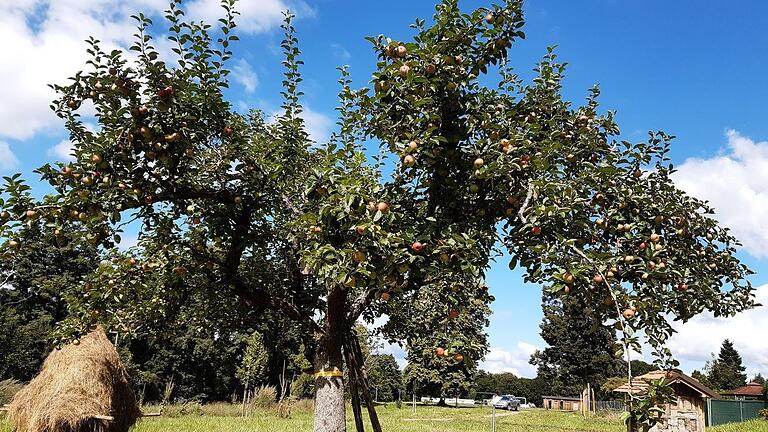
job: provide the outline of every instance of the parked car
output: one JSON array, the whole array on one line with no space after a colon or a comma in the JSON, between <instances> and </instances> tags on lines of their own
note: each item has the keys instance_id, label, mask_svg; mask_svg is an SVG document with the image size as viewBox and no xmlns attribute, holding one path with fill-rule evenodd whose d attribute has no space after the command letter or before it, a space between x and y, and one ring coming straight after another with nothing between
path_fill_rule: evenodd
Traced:
<instances>
[{"instance_id":1,"label":"parked car","mask_svg":"<svg viewBox=\"0 0 768 432\"><path fill-rule=\"evenodd\" d=\"M516 396L510 395L502 395L499 399L493 402L493 406L498 409L514 410L518 411L520 407L520 400L515 397Z\"/></svg>"}]
</instances>

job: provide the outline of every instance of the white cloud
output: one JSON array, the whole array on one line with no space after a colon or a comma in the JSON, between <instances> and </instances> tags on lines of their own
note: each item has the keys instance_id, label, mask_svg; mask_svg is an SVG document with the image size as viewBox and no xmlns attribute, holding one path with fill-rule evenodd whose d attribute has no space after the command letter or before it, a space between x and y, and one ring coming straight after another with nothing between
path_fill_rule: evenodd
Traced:
<instances>
[{"instance_id":1,"label":"white cloud","mask_svg":"<svg viewBox=\"0 0 768 432\"><path fill-rule=\"evenodd\" d=\"M299 17L315 15L315 11L302 0L249 0L238 2L235 9L241 14L235 19L239 29L244 32L257 33L268 31L275 27L280 25L283 19L283 11L290 10ZM223 15L219 0L194 0L185 5L189 16L195 19L213 23Z\"/></svg>"},{"instance_id":2,"label":"white cloud","mask_svg":"<svg viewBox=\"0 0 768 432\"><path fill-rule=\"evenodd\" d=\"M0 141L0 169L4 169L8 170L16 168L18 166L19 162L15 155L12 151L9 146L7 142Z\"/></svg>"},{"instance_id":3,"label":"white cloud","mask_svg":"<svg viewBox=\"0 0 768 432\"><path fill-rule=\"evenodd\" d=\"M260 82L257 75L251 66L246 60L240 58L232 68L232 77L234 81L242 85L247 93L253 93Z\"/></svg>"},{"instance_id":4,"label":"white cloud","mask_svg":"<svg viewBox=\"0 0 768 432\"><path fill-rule=\"evenodd\" d=\"M333 120L328 116L320 112L313 110L307 106L303 106L300 116L304 121L305 129L311 140L317 143L323 143L328 141L332 130L335 124ZM272 122L276 121L278 117L284 113L283 109L272 112L272 113L269 117L269 121Z\"/></svg>"},{"instance_id":5,"label":"white cloud","mask_svg":"<svg viewBox=\"0 0 768 432\"><path fill-rule=\"evenodd\" d=\"M746 251L759 258L768 256L768 141L756 142L730 129L726 134L728 141L728 148L722 155L708 159L691 158L685 161L678 169L673 178L679 187L695 197L707 200L716 211L715 217L723 224L732 229L733 234L742 242Z\"/></svg>"},{"instance_id":6,"label":"white cloud","mask_svg":"<svg viewBox=\"0 0 768 432\"><path fill-rule=\"evenodd\" d=\"M318 143L326 142L330 136L331 130L334 126L334 123L332 119L324 114L317 111L314 111L307 107L305 107L301 115L304 120L307 132L312 140Z\"/></svg>"},{"instance_id":7,"label":"white cloud","mask_svg":"<svg viewBox=\"0 0 768 432\"><path fill-rule=\"evenodd\" d=\"M159 17L168 6L168 0L20 0L0 2L0 54L6 61L0 62L0 92L3 96L0 106L0 136L23 140L31 138L34 134L61 124L48 106L56 94L46 85L66 83L67 78L84 67L87 57L85 39L92 35L102 42L102 48L107 51L119 47L125 48L133 42L135 22L130 16L140 11L155 18ZM237 19L240 31L256 33L269 30L278 25L282 19L281 11L290 8L302 16L310 16L315 12L301 0L250 0L237 3L237 7L243 14ZM194 0L185 5L192 17L206 19L213 24L222 14L218 0ZM154 42L162 56L170 53L170 42L160 37Z\"/></svg>"},{"instance_id":8,"label":"white cloud","mask_svg":"<svg viewBox=\"0 0 768 432\"><path fill-rule=\"evenodd\" d=\"M130 15L142 10L157 15L168 3L164 0L26 0L22 2L1 2L0 7L0 54L5 59L11 60L0 62L0 94L4 94L0 106L0 135L18 139L27 139L39 131L60 122L48 107L55 94L47 85L53 83L65 83L67 78L83 67L87 58L85 39L92 35L101 40L104 49L130 45L135 25Z\"/></svg>"},{"instance_id":9,"label":"white cloud","mask_svg":"<svg viewBox=\"0 0 768 432\"><path fill-rule=\"evenodd\" d=\"M346 48L339 44L335 43L334 43L330 45L334 56L344 61L351 59L351 54Z\"/></svg>"},{"instance_id":10,"label":"white cloud","mask_svg":"<svg viewBox=\"0 0 768 432\"><path fill-rule=\"evenodd\" d=\"M49 156L57 157L61 161L72 161L76 158L73 155L73 143L67 139L61 141L47 151Z\"/></svg>"},{"instance_id":11,"label":"white cloud","mask_svg":"<svg viewBox=\"0 0 768 432\"><path fill-rule=\"evenodd\" d=\"M538 348L530 343L524 342L518 342L516 349L509 351L496 347L491 347L490 351L480 364L480 368L493 373L510 372L519 377L536 377L536 368L529 363L531 356Z\"/></svg>"},{"instance_id":12,"label":"white cloud","mask_svg":"<svg viewBox=\"0 0 768 432\"><path fill-rule=\"evenodd\" d=\"M768 326L768 306L761 306L729 318L716 318L709 312L701 314L684 324L678 323L674 326L678 332L670 338L668 345L677 358L694 362L702 363L710 359L712 353L718 353L723 340L728 339L733 342L735 347L741 354L749 375L760 372L764 375L768 375L768 339L763 336ZM768 284L756 288L756 301L764 305L768 305Z\"/></svg>"}]
</instances>

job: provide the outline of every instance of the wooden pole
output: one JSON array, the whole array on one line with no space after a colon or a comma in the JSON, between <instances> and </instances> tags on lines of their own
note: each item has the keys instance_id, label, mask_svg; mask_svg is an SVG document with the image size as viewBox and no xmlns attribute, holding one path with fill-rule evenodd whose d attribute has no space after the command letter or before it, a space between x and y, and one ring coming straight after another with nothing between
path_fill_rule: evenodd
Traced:
<instances>
[{"instance_id":1,"label":"wooden pole","mask_svg":"<svg viewBox=\"0 0 768 432\"><path fill-rule=\"evenodd\" d=\"M358 432L364 432L364 425L362 415L361 404L358 389L358 382L357 370L353 363L351 352L350 340L347 340L344 347L345 360L347 364L349 377L350 391L352 399L351 402L356 430Z\"/></svg>"},{"instance_id":2,"label":"wooden pole","mask_svg":"<svg viewBox=\"0 0 768 432\"><path fill-rule=\"evenodd\" d=\"M367 382L368 379L367 374L363 365L362 351L357 338L354 334L350 334L349 339L352 346L351 358L353 366L356 368L356 373L362 396L364 401L365 401L373 431L374 432L383 432L374 404L371 397Z\"/></svg>"}]
</instances>

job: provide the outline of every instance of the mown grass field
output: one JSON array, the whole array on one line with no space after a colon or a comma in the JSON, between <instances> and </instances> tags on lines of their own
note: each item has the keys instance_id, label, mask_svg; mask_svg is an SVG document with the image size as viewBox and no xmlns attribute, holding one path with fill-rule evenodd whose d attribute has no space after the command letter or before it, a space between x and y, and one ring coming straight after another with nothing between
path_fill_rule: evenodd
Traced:
<instances>
[{"instance_id":1,"label":"mown grass field","mask_svg":"<svg viewBox=\"0 0 768 432\"><path fill-rule=\"evenodd\" d=\"M163 416L143 419L133 428L131 432L212 432L217 431L240 432L288 432L312 430L312 417L310 409L294 409L289 419L281 418L272 410L256 410L248 418L236 417L240 407L221 404L215 404L201 408L185 409L170 407ZM415 415L410 407L404 406L400 409L392 406L378 408L384 431L391 432L485 432L490 430L490 408L443 408L418 406ZM624 432L624 427L616 416L584 418L577 414L549 411L536 409L515 413L498 412L497 420L497 432ZM759 420L750 422L723 426L706 429L712 432L768 432L768 421ZM0 432L12 432L7 422L0 420ZM350 417L348 423L350 432L355 429Z\"/></svg>"}]
</instances>

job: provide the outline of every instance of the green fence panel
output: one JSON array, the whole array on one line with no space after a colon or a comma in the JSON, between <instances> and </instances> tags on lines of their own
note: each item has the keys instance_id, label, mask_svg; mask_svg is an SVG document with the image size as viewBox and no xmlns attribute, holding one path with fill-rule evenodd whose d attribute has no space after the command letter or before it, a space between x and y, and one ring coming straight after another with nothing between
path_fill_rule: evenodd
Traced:
<instances>
[{"instance_id":1,"label":"green fence panel","mask_svg":"<svg viewBox=\"0 0 768 432\"><path fill-rule=\"evenodd\" d=\"M741 422L759 417L759 411L768 407L767 401L743 400L739 400L709 399L707 405L707 426L715 426L728 423Z\"/></svg>"}]
</instances>

